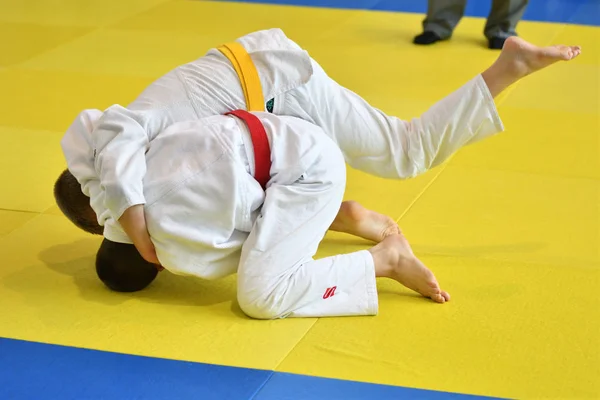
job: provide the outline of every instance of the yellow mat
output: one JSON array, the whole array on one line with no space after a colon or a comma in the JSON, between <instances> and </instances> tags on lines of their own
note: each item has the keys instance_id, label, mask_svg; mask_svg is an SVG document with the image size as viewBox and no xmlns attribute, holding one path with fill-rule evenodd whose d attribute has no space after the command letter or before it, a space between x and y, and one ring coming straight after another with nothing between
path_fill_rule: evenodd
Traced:
<instances>
[{"instance_id":1,"label":"yellow mat","mask_svg":"<svg viewBox=\"0 0 600 400\"><path fill-rule=\"evenodd\" d=\"M0 198L0 336L121 352L456 392L518 398L592 398L600 393L600 302L598 294L600 263L600 191L599 28L523 22L519 33L536 44L563 42L583 45L585 54L570 64L559 65L523 81L500 99L499 109L508 131L497 137L465 149L445 165L407 182L384 181L350 170L346 197L398 219L414 248L454 298L444 306L425 301L392 282L380 281L380 316L370 318L295 319L268 322L245 319L235 302L235 278L209 283L163 274L151 288L134 296L110 293L96 280L92 262L99 241L70 226L53 204L51 184L64 165L59 144L62 133L81 109L128 103L150 82L177 65L201 56L207 49L257 29L279 27L308 50L334 78L388 113L412 118L489 65L497 55L478 43L482 20L464 19L451 42L424 49L410 45L411 36L420 29L421 15L185 1L148 0L56 1L7 0L0 3L0 181L3 189ZM320 249L321 256L367 248L368 243L339 234L329 234Z\"/></svg>"}]
</instances>

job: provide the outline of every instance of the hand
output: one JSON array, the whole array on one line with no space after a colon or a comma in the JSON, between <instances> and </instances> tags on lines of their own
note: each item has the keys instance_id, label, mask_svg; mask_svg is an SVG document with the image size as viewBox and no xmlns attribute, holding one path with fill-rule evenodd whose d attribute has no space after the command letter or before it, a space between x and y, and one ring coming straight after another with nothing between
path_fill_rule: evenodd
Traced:
<instances>
[{"instance_id":1,"label":"hand","mask_svg":"<svg viewBox=\"0 0 600 400\"><path fill-rule=\"evenodd\" d=\"M125 232L131 240L142 257L147 261L154 264L160 265L155 249L147 229L144 211L144 205L142 204L130 207L124 212L119 220L119 222Z\"/></svg>"}]
</instances>

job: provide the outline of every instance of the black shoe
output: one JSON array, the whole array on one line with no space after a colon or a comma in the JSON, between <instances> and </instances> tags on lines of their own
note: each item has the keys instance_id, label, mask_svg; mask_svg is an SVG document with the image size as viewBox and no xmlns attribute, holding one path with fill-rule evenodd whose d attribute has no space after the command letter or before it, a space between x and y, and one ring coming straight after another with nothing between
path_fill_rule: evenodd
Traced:
<instances>
[{"instance_id":1,"label":"black shoe","mask_svg":"<svg viewBox=\"0 0 600 400\"><path fill-rule=\"evenodd\" d=\"M426 31L421 34L415 37L413 41L414 44L423 45L430 45L442 40L440 36L435 33L431 31Z\"/></svg>"},{"instance_id":2,"label":"black shoe","mask_svg":"<svg viewBox=\"0 0 600 400\"><path fill-rule=\"evenodd\" d=\"M494 37L489 39L489 49L501 50L502 49L507 38L498 37Z\"/></svg>"}]
</instances>

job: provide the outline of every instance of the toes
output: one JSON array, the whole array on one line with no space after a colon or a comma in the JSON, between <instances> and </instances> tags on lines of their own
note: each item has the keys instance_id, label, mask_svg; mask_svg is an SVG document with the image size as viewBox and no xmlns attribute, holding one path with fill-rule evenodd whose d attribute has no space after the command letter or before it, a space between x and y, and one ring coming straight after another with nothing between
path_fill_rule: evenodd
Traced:
<instances>
[{"instance_id":1,"label":"toes","mask_svg":"<svg viewBox=\"0 0 600 400\"><path fill-rule=\"evenodd\" d=\"M430 294L425 296L439 303L445 303L447 300L446 296L450 297L445 292L440 289L438 284L436 281L432 281L427 283L430 288L429 293Z\"/></svg>"},{"instance_id":2,"label":"toes","mask_svg":"<svg viewBox=\"0 0 600 400\"><path fill-rule=\"evenodd\" d=\"M426 296L438 303L444 303L448 301L450 301L450 294L445 291L441 290L437 281L430 281L432 282L428 282L429 287L431 288L430 295Z\"/></svg>"},{"instance_id":3,"label":"toes","mask_svg":"<svg viewBox=\"0 0 600 400\"><path fill-rule=\"evenodd\" d=\"M431 296L431 299L438 303L442 303L442 304L446 302L446 301L445 297L441 294L436 294Z\"/></svg>"},{"instance_id":4,"label":"toes","mask_svg":"<svg viewBox=\"0 0 600 400\"><path fill-rule=\"evenodd\" d=\"M551 50L546 55L551 57L553 56L566 61L570 60L576 57L580 54L581 50L580 46L574 46L558 45L550 48Z\"/></svg>"},{"instance_id":5,"label":"toes","mask_svg":"<svg viewBox=\"0 0 600 400\"><path fill-rule=\"evenodd\" d=\"M575 56L575 52L570 49L563 51L560 56L560 59L565 60L563 61L568 61L574 58Z\"/></svg>"}]
</instances>

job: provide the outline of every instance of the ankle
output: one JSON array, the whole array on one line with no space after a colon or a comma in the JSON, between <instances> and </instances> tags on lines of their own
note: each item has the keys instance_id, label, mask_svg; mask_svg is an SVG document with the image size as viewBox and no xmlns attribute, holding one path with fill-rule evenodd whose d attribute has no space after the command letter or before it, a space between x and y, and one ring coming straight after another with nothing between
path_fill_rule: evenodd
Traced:
<instances>
[{"instance_id":1,"label":"ankle","mask_svg":"<svg viewBox=\"0 0 600 400\"><path fill-rule=\"evenodd\" d=\"M373 257L376 277L394 278L396 274L396 267L399 255L397 251L389 244L391 243L384 241L368 250Z\"/></svg>"},{"instance_id":2,"label":"ankle","mask_svg":"<svg viewBox=\"0 0 600 400\"><path fill-rule=\"evenodd\" d=\"M356 224L365 218L366 210L361 204L355 201L350 200L343 202L340 208L340 213L348 223Z\"/></svg>"},{"instance_id":3,"label":"ankle","mask_svg":"<svg viewBox=\"0 0 600 400\"><path fill-rule=\"evenodd\" d=\"M500 65L496 61L492 66L482 73L482 77L484 80L493 98L495 98L501 94L505 90L517 81L518 79L511 75L504 66Z\"/></svg>"}]
</instances>

